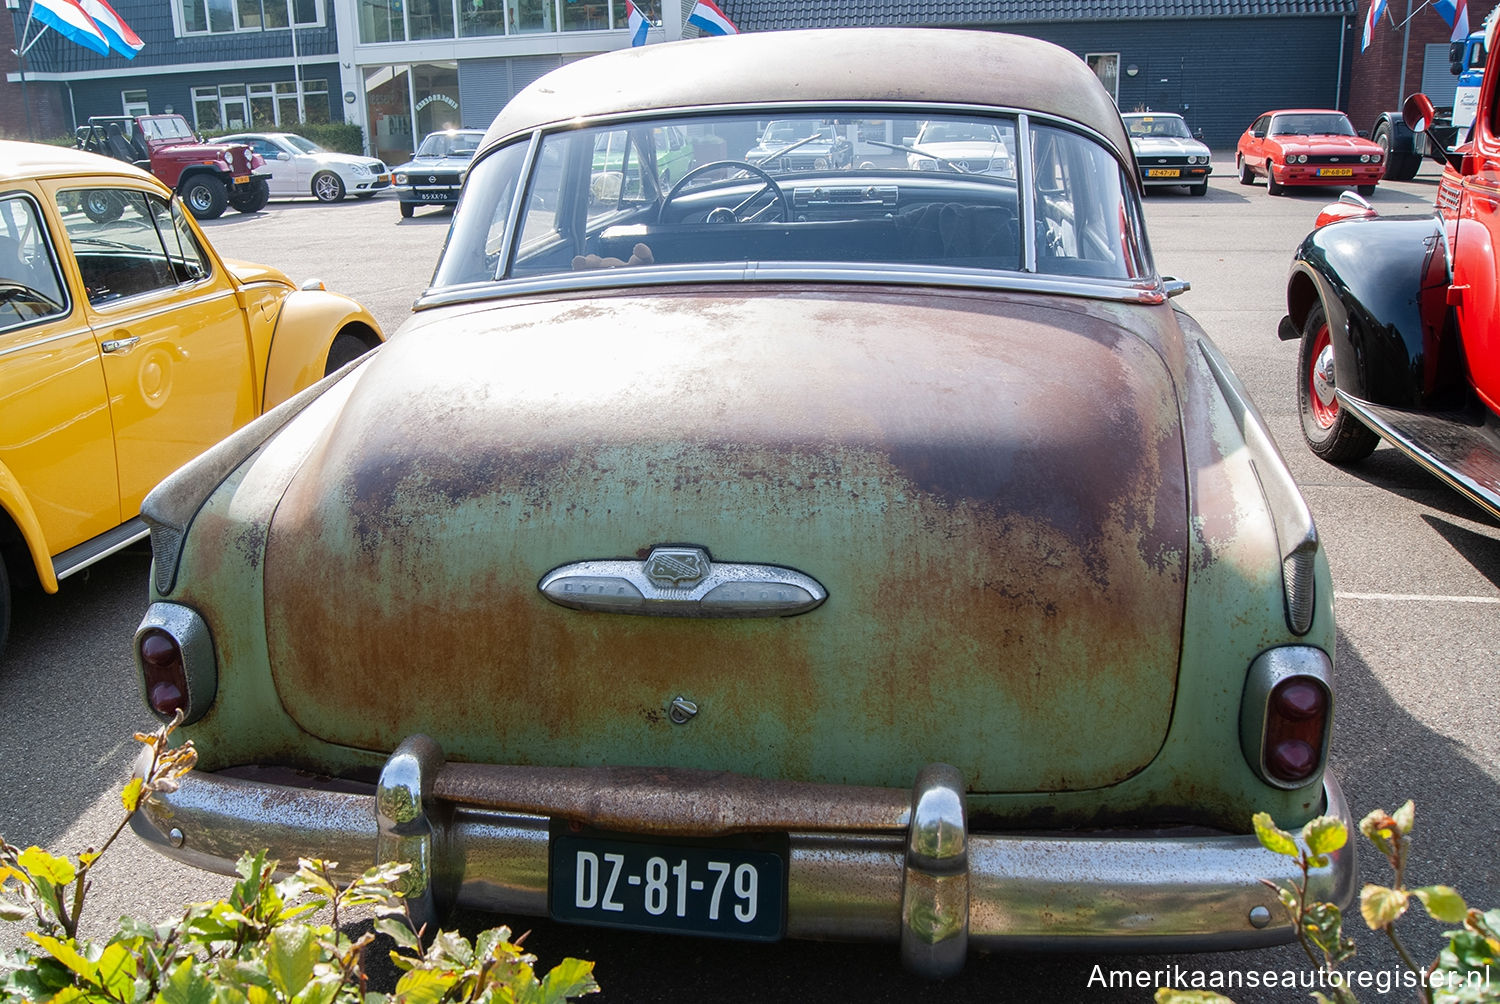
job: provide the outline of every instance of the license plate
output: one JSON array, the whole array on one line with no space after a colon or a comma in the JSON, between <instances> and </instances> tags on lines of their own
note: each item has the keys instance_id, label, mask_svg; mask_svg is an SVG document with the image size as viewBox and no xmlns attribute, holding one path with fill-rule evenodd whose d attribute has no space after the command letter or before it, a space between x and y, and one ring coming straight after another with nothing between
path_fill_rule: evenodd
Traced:
<instances>
[{"instance_id":1,"label":"license plate","mask_svg":"<svg viewBox=\"0 0 1500 1004\"><path fill-rule=\"evenodd\" d=\"M1318 171L1318 176L1323 177L1349 177L1353 175L1353 168L1320 168Z\"/></svg>"},{"instance_id":2,"label":"license plate","mask_svg":"<svg viewBox=\"0 0 1500 1004\"><path fill-rule=\"evenodd\" d=\"M444 192L417 192L418 198L423 201L447 201L449 197L448 193Z\"/></svg>"},{"instance_id":3,"label":"license plate","mask_svg":"<svg viewBox=\"0 0 1500 1004\"><path fill-rule=\"evenodd\" d=\"M1147 177L1156 178L1175 178L1180 176L1180 169L1155 168L1146 170Z\"/></svg>"},{"instance_id":4,"label":"license plate","mask_svg":"<svg viewBox=\"0 0 1500 1004\"><path fill-rule=\"evenodd\" d=\"M552 837L549 899L552 916L558 920L595 925L703 935L744 940L772 941L780 939L784 926L787 851L784 841L720 841L690 842L626 839L616 835L577 835L555 832Z\"/></svg>"},{"instance_id":5,"label":"license plate","mask_svg":"<svg viewBox=\"0 0 1500 1004\"><path fill-rule=\"evenodd\" d=\"M234 184L244 184L250 182L252 176L248 175L242 176L234 176L232 180Z\"/></svg>"}]
</instances>

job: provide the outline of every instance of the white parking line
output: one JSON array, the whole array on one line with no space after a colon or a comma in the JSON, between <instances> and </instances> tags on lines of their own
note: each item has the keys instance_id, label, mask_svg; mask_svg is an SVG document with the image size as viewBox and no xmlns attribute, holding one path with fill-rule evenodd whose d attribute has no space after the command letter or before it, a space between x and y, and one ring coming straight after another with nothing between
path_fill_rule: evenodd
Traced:
<instances>
[{"instance_id":1,"label":"white parking line","mask_svg":"<svg viewBox=\"0 0 1500 1004\"><path fill-rule=\"evenodd\" d=\"M1402 594L1362 593L1335 591L1335 599L1370 600L1377 600L1401 602L1437 602L1487 604L1500 604L1500 597L1491 597L1427 594Z\"/></svg>"}]
</instances>

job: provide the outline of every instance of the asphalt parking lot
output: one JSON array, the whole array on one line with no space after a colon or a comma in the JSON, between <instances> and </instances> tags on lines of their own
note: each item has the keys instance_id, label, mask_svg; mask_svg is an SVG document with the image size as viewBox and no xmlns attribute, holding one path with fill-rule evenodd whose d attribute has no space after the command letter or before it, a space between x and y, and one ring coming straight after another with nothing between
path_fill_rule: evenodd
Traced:
<instances>
[{"instance_id":1,"label":"asphalt parking lot","mask_svg":"<svg viewBox=\"0 0 1500 1004\"><path fill-rule=\"evenodd\" d=\"M1301 443L1295 408L1296 345L1275 338L1289 256L1334 191L1314 190L1273 199L1262 185L1243 188L1222 156L1206 197L1176 189L1148 195L1145 214L1159 270L1190 281L1193 288L1176 301L1199 321L1224 351L1258 403L1312 508L1332 563L1340 628L1334 764L1356 815L1417 799L1418 836L1410 867L1411 884L1449 883L1482 909L1500 906L1493 809L1500 794L1500 526L1387 446L1355 469L1332 468L1311 455ZM146 553L136 548L71 581L59 597L19 601L11 645L0 668L7 696L0 723L29 752L0 764L0 831L10 842L75 850L106 835L118 813L117 787L129 766L131 731L146 726L126 645L145 605ZM902 973L894 946L801 944L745 945L687 939L666 941L501 917L532 934L528 944L547 964L565 954L595 959L605 1001L1150 1001L1152 990L1103 984L1114 970L1163 974L1157 982L1190 982L1197 975L1306 973L1308 963L1296 947L1196 956L1024 954L975 957L959 978L941 985L919 984ZM204 227L221 254L279 266L298 282L313 277L364 302L392 334L430 277L452 216L436 209L402 221L393 197L363 202L274 202L256 215L229 213ZM183 901L220 895L224 881L167 863L131 841L98 873L95 908L103 919L127 912L166 915ZM1361 1000L1411 999L1410 991L1378 993L1399 966L1391 947L1364 929L1356 912L1346 926L1360 953L1346 968L1372 975ZM1385 214L1428 213L1438 174L1429 164L1412 183L1382 184L1371 201ZM1413 919L1412 954L1430 961L1442 939L1440 924ZM1309 987L1234 992L1239 1001L1306 1001ZM1363 880L1383 883L1389 876L1373 854L1362 855ZM469 932L496 919L465 917ZM13 933L0 931L0 948L14 945Z\"/></svg>"}]
</instances>

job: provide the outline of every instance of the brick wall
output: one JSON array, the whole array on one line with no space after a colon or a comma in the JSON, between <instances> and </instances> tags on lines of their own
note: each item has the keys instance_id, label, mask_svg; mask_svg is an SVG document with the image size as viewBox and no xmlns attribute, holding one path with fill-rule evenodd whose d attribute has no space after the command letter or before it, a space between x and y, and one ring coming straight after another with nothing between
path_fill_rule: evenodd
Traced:
<instances>
[{"instance_id":1,"label":"brick wall","mask_svg":"<svg viewBox=\"0 0 1500 1004\"><path fill-rule=\"evenodd\" d=\"M13 11L0 6L0 139L52 139L70 135L72 131L63 84L28 79L24 90L19 82L8 82L9 75L19 73L19 59L12 53L17 47L17 32L20 27Z\"/></svg>"},{"instance_id":2,"label":"brick wall","mask_svg":"<svg viewBox=\"0 0 1500 1004\"><path fill-rule=\"evenodd\" d=\"M1415 3L1409 24L1410 36L1406 43L1406 73L1402 80L1401 67L1405 30L1394 27L1407 19L1407 5L1399 0L1389 0L1387 9L1373 35L1370 47L1362 53L1358 52L1367 0L1360 0L1352 38L1356 51L1352 73L1348 113L1356 129L1369 130L1377 116L1384 111L1398 111L1404 97L1421 89L1425 45L1448 42L1451 29L1431 7ZM1471 30L1477 30L1495 4L1495 0L1475 0L1468 5Z\"/></svg>"}]
</instances>

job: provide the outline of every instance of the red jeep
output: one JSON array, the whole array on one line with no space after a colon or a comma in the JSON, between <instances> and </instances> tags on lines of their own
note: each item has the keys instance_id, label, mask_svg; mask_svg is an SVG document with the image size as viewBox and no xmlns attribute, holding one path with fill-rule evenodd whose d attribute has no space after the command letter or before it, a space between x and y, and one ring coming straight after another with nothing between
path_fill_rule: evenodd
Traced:
<instances>
[{"instance_id":1,"label":"red jeep","mask_svg":"<svg viewBox=\"0 0 1500 1004\"><path fill-rule=\"evenodd\" d=\"M135 116L93 116L76 133L76 144L79 148L124 160L146 169L177 191L197 219L216 219L230 206L243 213L255 212L264 207L269 197L268 170L262 157L240 143L207 143L200 141L184 117L177 114ZM106 221L119 216L119 207L102 203L83 207L95 221Z\"/></svg>"},{"instance_id":2,"label":"red jeep","mask_svg":"<svg viewBox=\"0 0 1500 1004\"><path fill-rule=\"evenodd\" d=\"M1349 192L1319 217L1320 226L1306 237L1294 257L1279 334L1283 340L1299 340L1298 401L1304 438L1313 452L1335 465L1363 460L1383 438L1466 495L1492 516L1500 519L1500 207L1494 182L1500 170L1500 46L1490 51L1471 138L1449 155L1432 216L1380 219L1368 203ZM1432 122L1432 103L1416 94L1405 103L1407 124L1420 133Z\"/></svg>"}]
</instances>

